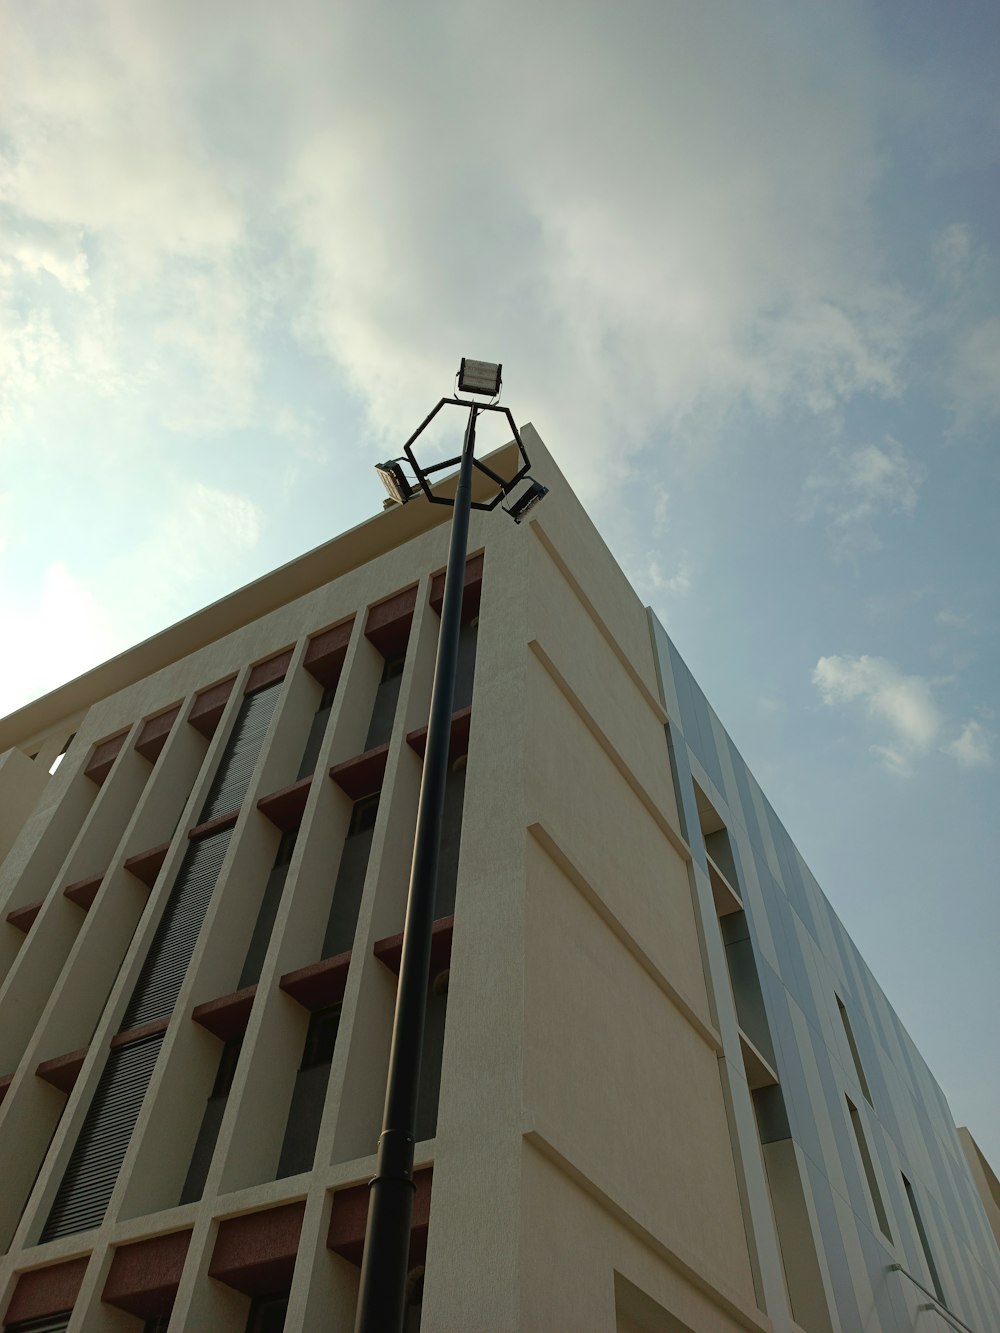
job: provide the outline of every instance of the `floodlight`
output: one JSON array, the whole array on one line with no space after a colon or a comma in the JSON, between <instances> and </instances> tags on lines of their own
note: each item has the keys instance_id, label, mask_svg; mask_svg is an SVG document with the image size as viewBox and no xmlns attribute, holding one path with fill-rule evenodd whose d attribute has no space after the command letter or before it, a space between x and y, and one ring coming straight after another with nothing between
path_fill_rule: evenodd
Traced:
<instances>
[{"instance_id":1,"label":"floodlight","mask_svg":"<svg viewBox=\"0 0 1000 1333\"><path fill-rule=\"evenodd\" d=\"M458 375L458 387L461 392L468 392L495 398L500 394L502 365L498 364L462 358Z\"/></svg>"},{"instance_id":2,"label":"floodlight","mask_svg":"<svg viewBox=\"0 0 1000 1333\"><path fill-rule=\"evenodd\" d=\"M379 476L392 501L398 504L404 504L414 495L414 488L407 479L398 460L390 460L385 463L375 465L375 469Z\"/></svg>"},{"instance_id":3,"label":"floodlight","mask_svg":"<svg viewBox=\"0 0 1000 1333\"><path fill-rule=\"evenodd\" d=\"M517 524L544 498L549 489L537 481L529 477L530 485L510 507L507 511Z\"/></svg>"}]
</instances>

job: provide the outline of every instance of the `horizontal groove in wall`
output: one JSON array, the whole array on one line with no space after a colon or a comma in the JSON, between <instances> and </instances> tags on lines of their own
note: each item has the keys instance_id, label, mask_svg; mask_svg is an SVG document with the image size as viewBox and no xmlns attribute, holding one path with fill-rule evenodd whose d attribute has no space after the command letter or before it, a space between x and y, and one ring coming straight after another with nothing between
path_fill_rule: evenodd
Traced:
<instances>
[{"instance_id":1,"label":"horizontal groove in wall","mask_svg":"<svg viewBox=\"0 0 1000 1333\"><path fill-rule=\"evenodd\" d=\"M654 821L684 861L691 862L692 858L690 847L660 808L589 712L538 641L534 639L529 642L528 647L571 706ZM667 764L667 756L665 751L663 763Z\"/></svg>"}]
</instances>

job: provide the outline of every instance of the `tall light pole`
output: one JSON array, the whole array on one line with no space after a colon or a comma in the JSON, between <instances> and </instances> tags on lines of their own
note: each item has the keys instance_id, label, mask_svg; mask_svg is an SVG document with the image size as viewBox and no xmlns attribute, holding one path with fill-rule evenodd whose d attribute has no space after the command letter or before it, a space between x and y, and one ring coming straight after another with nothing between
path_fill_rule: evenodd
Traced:
<instances>
[{"instance_id":1,"label":"tall light pole","mask_svg":"<svg viewBox=\"0 0 1000 1333\"><path fill-rule=\"evenodd\" d=\"M501 382L501 365L462 359L458 379L458 391L487 397L488 403L455 397L442 399L404 446L405 457L428 501L453 505L450 542L410 876L382 1129L379 1141L375 1176L372 1180L355 1333L402 1333L414 1186L413 1170L416 1111L430 964L435 895L461 619L470 514L472 509L493 510L526 478L531 484L508 509L516 522L546 494L546 488L528 478L529 460L510 411L497 405ZM436 414L447 404L469 409L462 454L423 469L411 447ZM477 416L495 410L507 416L522 462L513 478L506 481L474 456ZM376 468L393 499L404 504L416 494L398 458ZM451 467L459 463L458 483L453 499L433 494L427 476ZM499 489L489 502L472 500L473 470L483 472Z\"/></svg>"}]
</instances>

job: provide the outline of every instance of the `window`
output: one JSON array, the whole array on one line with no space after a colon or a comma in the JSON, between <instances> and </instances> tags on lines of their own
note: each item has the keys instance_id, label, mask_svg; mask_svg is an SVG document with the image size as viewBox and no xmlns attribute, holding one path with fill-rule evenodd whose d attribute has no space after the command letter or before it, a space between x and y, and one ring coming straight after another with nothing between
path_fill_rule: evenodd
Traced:
<instances>
[{"instance_id":1,"label":"window","mask_svg":"<svg viewBox=\"0 0 1000 1333\"><path fill-rule=\"evenodd\" d=\"M336 692L338 686L334 685L326 688L323 693L312 723L297 776L297 781L313 774L325 734Z\"/></svg>"},{"instance_id":2,"label":"window","mask_svg":"<svg viewBox=\"0 0 1000 1333\"><path fill-rule=\"evenodd\" d=\"M911 1184L905 1175L901 1175L905 1193L909 1204L915 1227L918 1236L933 1289L938 1300L941 1304L945 1304L943 1291L930 1248L928 1239L918 1207L914 1191Z\"/></svg>"},{"instance_id":3,"label":"window","mask_svg":"<svg viewBox=\"0 0 1000 1333\"><path fill-rule=\"evenodd\" d=\"M281 1333L284 1327L289 1298L287 1292L276 1295L255 1298L251 1303L250 1312L245 1333Z\"/></svg>"},{"instance_id":4,"label":"window","mask_svg":"<svg viewBox=\"0 0 1000 1333\"><path fill-rule=\"evenodd\" d=\"M836 996L836 1001L861 1090L869 1105L873 1106L872 1098L862 1065L850 1021L844 1004L840 997Z\"/></svg>"},{"instance_id":5,"label":"window","mask_svg":"<svg viewBox=\"0 0 1000 1333\"><path fill-rule=\"evenodd\" d=\"M242 1037L226 1042L223 1048L213 1088L207 1101L188 1172L179 1201L185 1203L201 1198L214 1153L218 1136L241 1050Z\"/></svg>"},{"instance_id":6,"label":"window","mask_svg":"<svg viewBox=\"0 0 1000 1333\"><path fill-rule=\"evenodd\" d=\"M366 751L377 747L389 741L394 721L402 676L405 663L405 652L390 655L384 659L383 671L375 698L369 728L364 747Z\"/></svg>"},{"instance_id":7,"label":"window","mask_svg":"<svg viewBox=\"0 0 1000 1333\"><path fill-rule=\"evenodd\" d=\"M880 1229L885 1237L892 1242L892 1237L884 1204L879 1190L873 1163L858 1110L851 1101L846 1098L851 1123L868 1186L869 1193L875 1210Z\"/></svg>"},{"instance_id":8,"label":"window","mask_svg":"<svg viewBox=\"0 0 1000 1333\"><path fill-rule=\"evenodd\" d=\"M340 1022L341 1004L313 1012L310 1019L288 1115L276 1178L281 1179L310 1170L313 1164L326 1096L330 1068Z\"/></svg>"},{"instance_id":9,"label":"window","mask_svg":"<svg viewBox=\"0 0 1000 1333\"><path fill-rule=\"evenodd\" d=\"M407 1274L405 1293L405 1305L403 1323L403 1333L420 1333L423 1290L424 1286L424 1267L419 1265L411 1269Z\"/></svg>"}]
</instances>

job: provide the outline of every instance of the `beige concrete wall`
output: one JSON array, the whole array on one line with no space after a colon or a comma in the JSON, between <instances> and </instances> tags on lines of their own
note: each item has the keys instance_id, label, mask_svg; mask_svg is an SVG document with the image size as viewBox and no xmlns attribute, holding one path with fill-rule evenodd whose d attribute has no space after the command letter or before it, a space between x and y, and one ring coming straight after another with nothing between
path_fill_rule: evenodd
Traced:
<instances>
[{"instance_id":1,"label":"beige concrete wall","mask_svg":"<svg viewBox=\"0 0 1000 1333\"><path fill-rule=\"evenodd\" d=\"M114 1244L191 1225L193 1233L172 1327L242 1329L248 1302L206 1277L219 1219L302 1198L306 1206L287 1329L351 1325L357 1272L324 1247L333 1190L369 1179L380 1118L396 982L371 949L401 928L421 766L405 735L426 721L439 620L428 604L430 578L448 556L444 514L387 513L330 549L325 583L313 558L261 582L256 603L246 590L218 610L219 638L198 617L26 711L6 728L18 745L75 701L88 700L71 756L43 791L2 872L9 902L30 891L45 900L34 930L12 950L0 1022L14 1078L0 1114L0 1165L15 1183L0 1218L11 1247L0 1261L0 1301L22 1269L80 1254L91 1256L72 1329L126 1326L99 1299ZM553 490L534 520L517 527L500 515L474 514L469 545L486 553L437 1137L416 1154L435 1167L423 1326L444 1333L642 1328L651 1308L663 1311L663 1329L765 1328L754 1289L719 1067L721 1044L709 1002L644 610L537 439L531 440L537 475ZM65 1168L231 727L249 666L291 644L296 648L103 1225L88 1234L36 1243ZM418 596L313 1172L277 1182L273 1178L308 1015L277 986L283 973L316 962L351 803L323 774L361 749L382 661L361 633L367 606L419 580ZM220 1046L189 1018L196 1005L234 989L278 836L254 803L293 780L320 689L301 664L308 634L355 614L355 628L272 934L202 1201L176 1205ZM197 691L234 673L237 682L217 734L208 743L183 720ZM153 769L130 748L142 719L179 701L182 715ZM79 1080L68 1099L36 1078L36 1064L73 1046L89 1048ZM101 790L81 774L93 743L128 726L132 739ZM169 838L167 859L150 893L123 869L128 856ZM60 893L74 876L104 871L102 890L86 915Z\"/></svg>"}]
</instances>

